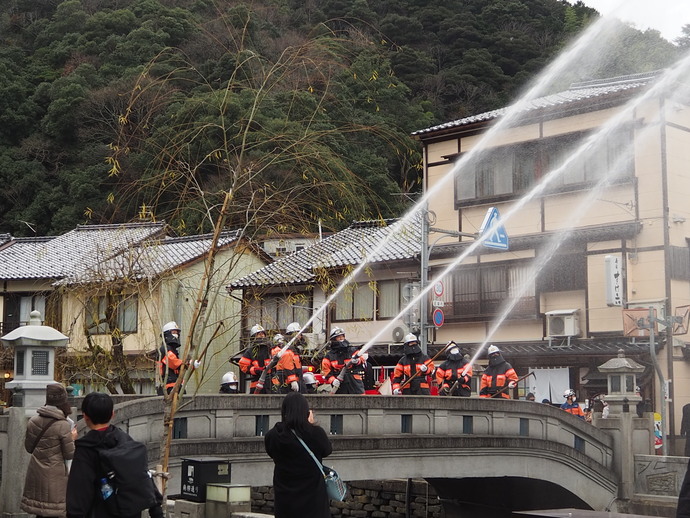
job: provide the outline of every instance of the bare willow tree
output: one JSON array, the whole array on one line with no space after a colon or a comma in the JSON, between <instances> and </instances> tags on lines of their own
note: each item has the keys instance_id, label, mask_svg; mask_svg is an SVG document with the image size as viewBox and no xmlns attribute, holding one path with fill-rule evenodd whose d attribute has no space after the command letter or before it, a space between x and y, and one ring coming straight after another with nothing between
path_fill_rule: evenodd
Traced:
<instances>
[{"instance_id":1,"label":"bare willow tree","mask_svg":"<svg viewBox=\"0 0 690 518\"><path fill-rule=\"evenodd\" d=\"M385 161L367 149L366 142L403 149L410 143L399 142L399 133L378 125L352 121L352 107L359 103L378 111L377 95L394 95L394 79L375 70L358 77L354 64L353 41L325 29L320 37L263 53L252 45L252 13L236 13L205 34L208 47L223 47L218 63L226 65L203 73L190 54L177 49L166 49L141 72L118 116L117 138L110 146L111 209L113 217L136 214L152 221L164 220L181 235L212 230L213 239L205 258L205 269L197 287L194 311L181 355L186 360L174 389L166 395L160 463L167 472L175 416L180 404L180 390L194 373L187 362L202 355L221 330L209 321L210 293L215 280L218 237L225 228L237 229L246 240L288 232L312 233L319 223L333 230L361 217L381 218L381 193L373 192L371 176L381 175L379 182L389 188ZM398 154L404 168L414 168L415 159L406 151ZM345 80L356 83L357 88L345 87ZM369 44L364 37L356 45Z\"/></svg>"}]
</instances>

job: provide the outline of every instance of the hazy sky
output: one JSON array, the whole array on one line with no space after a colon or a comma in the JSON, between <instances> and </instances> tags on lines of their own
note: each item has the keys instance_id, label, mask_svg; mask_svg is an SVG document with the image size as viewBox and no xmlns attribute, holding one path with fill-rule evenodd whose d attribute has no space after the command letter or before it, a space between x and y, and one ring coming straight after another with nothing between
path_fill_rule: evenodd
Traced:
<instances>
[{"instance_id":1,"label":"hazy sky","mask_svg":"<svg viewBox=\"0 0 690 518\"><path fill-rule=\"evenodd\" d=\"M623 21L631 23L638 29L643 30L650 28L658 30L664 38L672 42L676 38L680 36L683 25L690 24L690 0L583 0L584 4L595 9L604 16L615 16ZM568 0L573 4L576 0Z\"/></svg>"}]
</instances>

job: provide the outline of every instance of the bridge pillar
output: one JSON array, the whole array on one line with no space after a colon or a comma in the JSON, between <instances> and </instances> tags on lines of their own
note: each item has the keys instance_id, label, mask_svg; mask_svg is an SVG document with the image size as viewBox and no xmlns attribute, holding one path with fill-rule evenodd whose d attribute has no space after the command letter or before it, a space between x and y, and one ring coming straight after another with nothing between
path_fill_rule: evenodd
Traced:
<instances>
[{"instance_id":1,"label":"bridge pillar","mask_svg":"<svg viewBox=\"0 0 690 518\"><path fill-rule=\"evenodd\" d=\"M376 434L384 434L384 409L371 409L366 413L366 418L367 434L371 435Z\"/></svg>"},{"instance_id":2,"label":"bridge pillar","mask_svg":"<svg viewBox=\"0 0 690 518\"><path fill-rule=\"evenodd\" d=\"M641 397L635 394L636 375L644 370L643 366L631 359L625 357L621 349L616 357L609 360L597 368L601 372L607 374L608 384L608 394L604 397L609 406L609 416L605 419L601 418L601 414L597 414L593 420L593 424L603 430L607 431L614 439L613 464L614 470L619 477L618 494L619 499L630 501L633 497L635 485L635 473L634 454L641 454L648 455L652 453L653 443L653 423L649 415L639 418L634 414L637 403L641 401Z\"/></svg>"},{"instance_id":3,"label":"bridge pillar","mask_svg":"<svg viewBox=\"0 0 690 518\"><path fill-rule=\"evenodd\" d=\"M0 478L2 482L0 489L0 515L4 517L28 517L29 515L20 510L20 505L26 473L30 457L24 447L24 440L26 432L27 419L24 407L10 407L8 427L6 437L8 446L2 450L6 457L2 459L2 471Z\"/></svg>"},{"instance_id":4,"label":"bridge pillar","mask_svg":"<svg viewBox=\"0 0 690 518\"><path fill-rule=\"evenodd\" d=\"M447 435L449 432L449 426L448 411L435 411L433 419L433 428L435 434Z\"/></svg>"}]
</instances>

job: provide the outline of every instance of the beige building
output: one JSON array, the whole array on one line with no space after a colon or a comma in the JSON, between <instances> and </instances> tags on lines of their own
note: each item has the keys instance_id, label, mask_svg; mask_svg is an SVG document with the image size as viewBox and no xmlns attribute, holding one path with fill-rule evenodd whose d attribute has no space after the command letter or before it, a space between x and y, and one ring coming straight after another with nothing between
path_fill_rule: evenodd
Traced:
<instances>
[{"instance_id":1,"label":"beige building","mask_svg":"<svg viewBox=\"0 0 690 518\"><path fill-rule=\"evenodd\" d=\"M164 224L85 225L58 237L27 239L9 239L0 249L0 276L4 288L0 295L4 332L25 323L31 310L38 309L48 323L70 338L61 379L83 390L103 389L122 390L121 373L109 379L107 375L109 369L116 372L117 359L109 356L121 347L129 379L137 393L155 392L157 350L162 345L161 328L167 321L176 321L181 328L182 354L190 341L197 348L189 354L201 360L201 367L191 376L187 392L217 393L222 375L231 368L227 361L240 347L240 301L227 295L225 287L231 280L263 266L270 258L259 249L248 245L236 231L221 233L217 244L213 274L203 296L208 302L205 312L205 324L199 326L193 338L189 334L206 268L206 258L212 243L212 235L166 237Z\"/></svg>"},{"instance_id":2,"label":"beige building","mask_svg":"<svg viewBox=\"0 0 690 518\"><path fill-rule=\"evenodd\" d=\"M564 388L573 387L581 401L607 391L606 381L596 368L621 350L647 367L637 380L655 412L661 412L663 395L654 362L668 385L668 433L679 436L683 406L690 403L687 321L690 298L690 112L686 98L672 96L678 89L657 93L649 90L663 81L663 74L643 74L573 85L569 90L526 102L517 115L508 108L461 119L415 132L424 147L425 191L431 218L429 270L430 294L429 343L442 343L452 339L462 344L468 353L483 358L487 343L496 344L520 374L536 373L520 385L520 397L529 391L562 404ZM639 328L648 319L650 307L657 313L654 354L650 355L649 329ZM432 311L436 311L442 326L433 326ZM498 224L491 225L493 208L499 212ZM484 223L486 244L477 237ZM455 237L433 229L456 231Z\"/></svg>"},{"instance_id":3,"label":"beige building","mask_svg":"<svg viewBox=\"0 0 690 518\"><path fill-rule=\"evenodd\" d=\"M242 296L245 337L253 324L261 324L268 332L269 339L276 333L284 333L287 325L295 321L304 327L309 350L303 355L303 363L308 365L312 354L316 365L331 330L336 327L343 328L350 343L361 346L374 339L369 348L377 375L385 375L381 368L394 365L402 353L402 338L420 317L412 312L402 313L409 298L409 287L418 282L419 272L420 226L419 217L396 220L355 222L346 229L328 236L304 249L283 257L248 275L229 284L227 289L234 296Z\"/></svg>"}]
</instances>

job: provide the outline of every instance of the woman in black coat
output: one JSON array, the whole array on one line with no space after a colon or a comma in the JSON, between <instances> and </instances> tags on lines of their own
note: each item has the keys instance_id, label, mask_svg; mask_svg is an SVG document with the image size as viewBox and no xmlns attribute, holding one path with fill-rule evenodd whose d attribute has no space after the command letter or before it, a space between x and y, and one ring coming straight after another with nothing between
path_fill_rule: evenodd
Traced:
<instances>
[{"instance_id":1,"label":"woman in black coat","mask_svg":"<svg viewBox=\"0 0 690 518\"><path fill-rule=\"evenodd\" d=\"M297 433L320 461L332 452L332 447L326 432L319 426L315 424L313 414L304 395L298 392L291 392L284 397L281 409L282 422L278 422L265 436L265 447L268 454L274 461L273 483L275 503L275 518L331 518L329 503L323 474L309 454L298 440L293 431Z\"/></svg>"}]
</instances>

